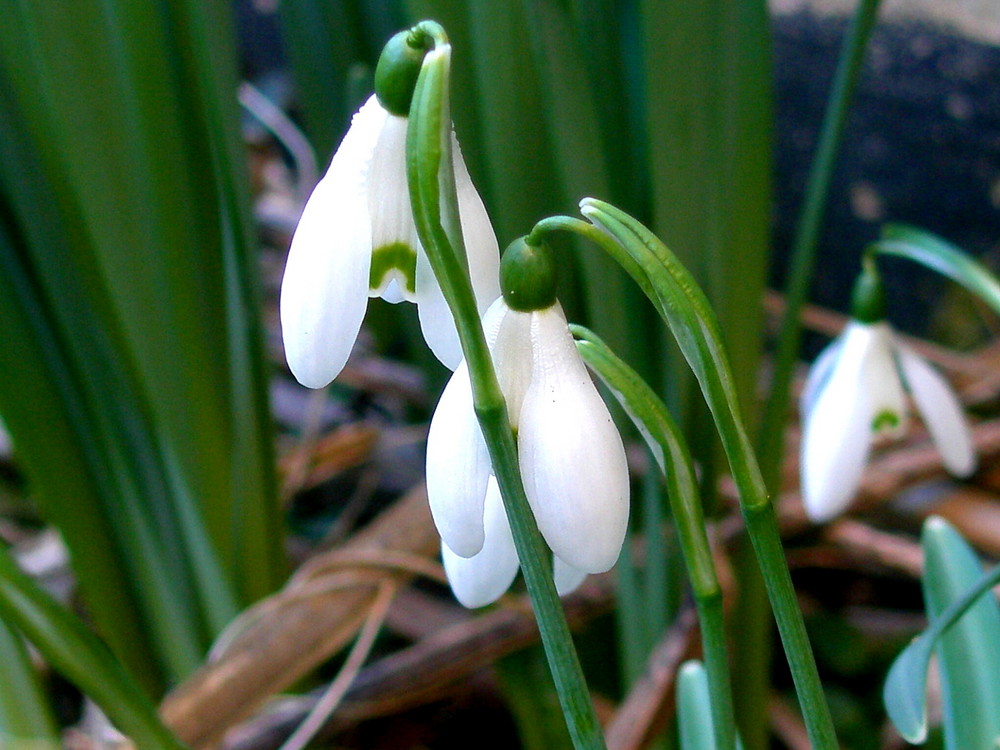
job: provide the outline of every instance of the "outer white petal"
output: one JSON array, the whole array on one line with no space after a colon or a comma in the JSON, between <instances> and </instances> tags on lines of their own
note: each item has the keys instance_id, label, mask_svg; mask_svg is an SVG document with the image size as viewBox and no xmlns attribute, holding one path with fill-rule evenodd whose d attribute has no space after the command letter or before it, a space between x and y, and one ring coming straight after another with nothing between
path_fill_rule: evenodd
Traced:
<instances>
[{"instance_id":1,"label":"outer white petal","mask_svg":"<svg viewBox=\"0 0 1000 750\"><path fill-rule=\"evenodd\" d=\"M357 113L326 174L318 184L306 205L292 241L281 288L280 313L286 357L292 372L303 385L315 388L324 387L339 374L349 356L365 313L371 256L371 235L367 197L369 168L380 132L388 115L373 96Z\"/></svg>"},{"instance_id":2,"label":"outer white petal","mask_svg":"<svg viewBox=\"0 0 1000 750\"><path fill-rule=\"evenodd\" d=\"M839 336L826 346L815 359L810 368L800 396L800 410L803 415L808 414L818 394L832 371L834 366L837 361L843 341L843 336Z\"/></svg>"},{"instance_id":3,"label":"outer white petal","mask_svg":"<svg viewBox=\"0 0 1000 750\"><path fill-rule=\"evenodd\" d=\"M499 598L510 586L518 570L518 559L496 480L491 476L485 502L485 542L480 553L468 558L457 555L442 542L442 558L449 582L458 601L468 608L485 606Z\"/></svg>"},{"instance_id":4,"label":"outer white petal","mask_svg":"<svg viewBox=\"0 0 1000 750\"><path fill-rule=\"evenodd\" d=\"M428 498L433 520L444 542L458 555L469 558L479 552L484 543L483 508L491 466L487 448L474 411L471 387L467 367L463 361L446 385L431 421L427 442L426 479Z\"/></svg>"},{"instance_id":5,"label":"outer white petal","mask_svg":"<svg viewBox=\"0 0 1000 750\"><path fill-rule=\"evenodd\" d=\"M573 592L581 585L588 575L586 571L580 570L571 566L564 562L557 556L553 556L554 581L557 592L559 596L565 596Z\"/></svg>"},{"instance_id":6,"label":"outer white petal","mask_svg":"<svg viewBox=\"0 0 1000 750\"><path fill-rule=\"evenodd\" d=\"M629 510L629 478L623 445L609 412L593 384L577 351L558 303L552 307L532 314L532 341L534 352L532 379L521 410L518 438L519 456L526 493L543 536L556 555L572 567L591 573L607 571L616 562L625 534Z\"/></svg>"},{"instance_id":7,"label":"outer white petal","mask_svg":"<svg viewBox=\"0 0 1000 750\"><path fill-rule=\"evenodd\" d=\"M926 425L941 454L946 468L953 474L962 477L970 476L976 469L976 458L969 429L961 405L945 379L929 364L918 355L906 347L898 346L897 350L899 362L911 393Z\"/></svg>"},{"instance_id":8,"label":"outer white petal","mask_svg":"<svg viewBox=\"0 0 1000 750\"><path fill-rule=\"evenodd\" d=\"M464 161L457 139L452 132L452 152L459 211L471 279L479 310L481 314L500 296L499 273L500 260L498 243L484 204L472 181Z\"/></svg>"},{"instance_id":9,"label":"outer white petal","mask_svg":"<svg viewBox=\"0 0 1000 750\"><path fill-rule=\"evenodd\" d=\"M823 387L816 396L812 410L804 416L800 466L803 502L808 516L814 521L825 521L839 514L848 504L856 491L871 447L873 407L871 396L865 380L872 349L880 344L872 326L851 323L845 331L839 356Z\"/></svg>"}]
</instances>

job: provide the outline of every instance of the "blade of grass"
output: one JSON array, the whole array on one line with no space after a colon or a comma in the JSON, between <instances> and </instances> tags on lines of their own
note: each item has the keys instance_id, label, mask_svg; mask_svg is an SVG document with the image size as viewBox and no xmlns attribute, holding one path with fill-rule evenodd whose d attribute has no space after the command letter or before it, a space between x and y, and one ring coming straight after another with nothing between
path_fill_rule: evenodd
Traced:
<instances>
[{"instance_id":1,"label":"blade of grass","mask_svg":"<svg viewBox=\"0 0 1000 750\"><path fill-rule=\"evenodd\" d=\"M59 736L52 711L19 633L0 621L0 663L3 667L0 671L0 747L16 748L20 746L55 749L59 747Z\"/></svg>"},{"instance_id":2,"label":"blade of grass","mask_svg":"<svg viewBox=\"0 0 1000 750\"><path fill-rule=\"evenodd\" d=\"M50 664L73 682L96 702L116 727L133 738L139 747L155 750L183 750L183 746L161 723L152 704L127 673L101 643L80 621L65 610L18 568L6 550L0 552L0 616L23 632L42 653Z\"/></svg>"}]
</instances>

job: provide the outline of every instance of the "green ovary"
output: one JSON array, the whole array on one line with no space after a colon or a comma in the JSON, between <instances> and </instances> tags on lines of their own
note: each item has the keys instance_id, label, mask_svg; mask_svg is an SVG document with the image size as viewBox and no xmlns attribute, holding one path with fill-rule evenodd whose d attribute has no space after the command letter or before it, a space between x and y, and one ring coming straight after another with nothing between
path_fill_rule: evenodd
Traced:
<instances>
[{"instance_id":1,"label":"green ovary","mask_svg":"<svg viewBox=\"0 0 1000 750\"><path fill-rule=\"evenodd\" d=\"M415 279L416 251L407 244L399 242L383 246L373 251L369 282L369 288L377 291L396 271L397 278L401 277L407 294L415 295Z\"/></svg>"}]
</instances>

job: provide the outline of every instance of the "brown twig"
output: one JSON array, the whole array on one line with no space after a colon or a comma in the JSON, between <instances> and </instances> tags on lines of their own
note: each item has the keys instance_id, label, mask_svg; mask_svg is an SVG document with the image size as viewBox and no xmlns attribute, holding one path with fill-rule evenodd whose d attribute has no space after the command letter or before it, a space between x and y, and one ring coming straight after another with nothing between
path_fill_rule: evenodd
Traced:
<instances>
[{"instance_id":1,"label":"brown twig","mask_svg":"<svg viewBox=\"0 0 1000 750\"><path fill-rule=\"evenodd\" d=\"M368 567L362 570L339 570L341 586L321 596L302 597L290 592L287 606L274 607L268 616L251 622L219 660L204 666L167 696L161 706L161 715L182 741L196 748L210 747L227 729L250 714L270 696L284 690L342 648L360 628L383 581L406 582L412 574L399 570L374 570ZM384 550L427 555L436 552L438 540L430 519L425 494L422 489L408 494L344 546L343 553L337 550L324 554L335 560L340 554L355 555L362 551Z\"/></svg>"}]
</instances>

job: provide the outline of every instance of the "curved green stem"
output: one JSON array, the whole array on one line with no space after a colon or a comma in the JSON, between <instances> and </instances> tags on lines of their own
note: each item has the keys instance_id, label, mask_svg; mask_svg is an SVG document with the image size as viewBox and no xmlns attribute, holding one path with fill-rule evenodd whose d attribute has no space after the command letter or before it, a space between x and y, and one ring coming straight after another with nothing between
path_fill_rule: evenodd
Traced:
<instances>
[{"instance_id":1,"label":"curved green stem","mask_svg":"<svg viewBox=\"0 0 1000 750\"><path fill-rule=\"evenodd\" d=\"M722 595L706 530L694 467L689 450L682 434L663 403L641 377L617 356L592 332L582 326L570 325L571 330L577 338L577 348L583 358L620 400L626 411L649 442L665 476L674 521L691 584L701 627L706 669L712 701L713 725L717 750L733 750L735 746L735 724L727 653Z\"/></svg>"},{"instance_id":2,"label":"curved green stem","mask_svg":"<svg viewBox=\"0 0 1000 750\"><path fill-rule=\"evenodd\" d=\"M742 420L730 369L715 316L705 296L689 272L650 230L621 210L600 201L587 198L581 204L582 213L603 231L586 233L617 259L625 253L630 259L622 265L636 279L671 330L698 381L714 419L739 492L742 511L752 541L803 710L807 731L815 750L834 750L838 747L832 721L784 557L776 517ZM575 229L575 222L562 221L545 225Z\"/></svg>"},{"instance_id":3,"label":"curved green stem","mask_svg":"<svg viewBox=\"0 0 1000 750\"><path fill-rule=\"evenodd\" d=\"M526 497L519 472L516 446L505 404L486 343L464 258L450 150L450 120L447 99L450 48L445 45L437 47L426 56L412 102L407 137L407 176L418 234L454 317L470 375L475 408L506 509L527 589L532 601L542 641L574 746L579 750L604 748L604 741L552 577L551 555L540 535Z\"/></svg>"}]
</instances>

